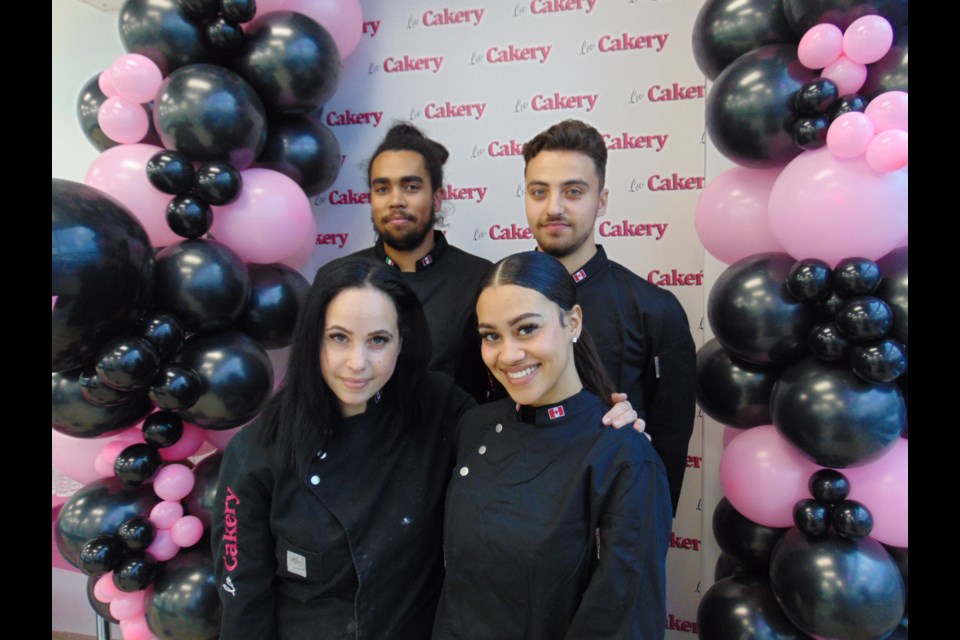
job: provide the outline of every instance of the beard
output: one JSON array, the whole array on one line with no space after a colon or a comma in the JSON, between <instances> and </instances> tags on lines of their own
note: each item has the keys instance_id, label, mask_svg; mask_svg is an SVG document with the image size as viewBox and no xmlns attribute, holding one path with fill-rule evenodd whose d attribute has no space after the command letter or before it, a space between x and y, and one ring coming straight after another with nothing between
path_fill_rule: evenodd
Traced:
<instances>
[{"instance_id":1,"label":"beard","mask_svg":"<svg viewBox=\"0 0 960 640\"><path fill-rule=\"evenodd\" d=\"M421 245L428 234L432 233L436 220L436 212L431 212L430 218L420 225L416 225L406 231L398 233L388 230L381 230L375 226L376 231L386 245L397 251L408 251L415 249Z\"/></svg>"}]
</instances>

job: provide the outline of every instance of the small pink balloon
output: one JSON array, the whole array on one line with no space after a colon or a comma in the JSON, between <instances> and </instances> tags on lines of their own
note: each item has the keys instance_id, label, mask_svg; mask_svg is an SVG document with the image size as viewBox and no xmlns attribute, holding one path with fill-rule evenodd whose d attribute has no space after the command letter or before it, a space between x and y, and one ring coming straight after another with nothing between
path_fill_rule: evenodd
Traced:
<instances>
[{"instance_id":1,"label":"small pink balloon","mask_svg":"<svg viewBox=\"0 0 960 640\"><path fill-rule=\"evenodd\" d=\"M122 592L114 596L109 606L110 614L116 619L121 621L139 616L143 616L145 610L144 606L145 602L145 590L139 590L134 592Z\"/></svg>"},{"instance_id":2,"label":"small pink balloon","mask_svg":"<svg viewBox=\"0 0 960 640\"><path fill-rule=\"evenodd\" d=\"M118 95L116 88L113 86L110 69L108 68L102 72L98 78L98 85L101 91L107 98L114 97Z\"/></svg>"},{"instance_id":3,"label":"small pink balloon","mask_svg":"<svg viewBox=\"0 0 960 640\"><path fill-rule=\"evenodd\" d=\"M810 69L822 69L837 60L842 53L843 39L843 33L837 26L827 23L821 23L809 29L801 39L798 48L798 57L801 64Z\"/></svg>"},{"instance_id":4,"label":"small pink balloon","mask_svg":"<svg viewBox=\"0 0 960 640\"><path fill-rule=\"evenodd\" d=\"M295 11L311 18L326 29L334 39L342 60L348 57L357 47L361 39L363 27L363 15L360 0L285 0L281 6L283 11Z\"/></svg>"},{"instance_id":5,"label":"small pink balloon","mask_svg":"<svg viewBox=\"0 0 960 640\"><path fill-rule=\"evenodd\" d=\"M889 50L893 41L893 29L888 20L878 15L868 15L857 19L846 29L843 35L843 52L846 57L855 62L863 64L871 64L881 59Z\"/></svg>"},{"instance_id":6,"label":"small pink balloon","mask_svg":"<svg viewBox=\"0 0 960 640\"><path fill-rule=\"evenodd\" d=\"M149 131L149 121L146 110L139 104L118 96L106 99L101 105L98 112L98 123L104 134L113 140L125 144L131 144L141 141Z\"/></svg>"},{"instance_id":7,"label":"small pink balloon","mask_svg":"<svg viewBox=\"0 0 960 640\"><path fill-rule=\"evenodd\" d=\"M117 596L124 593L117 588L113 580L113 571L104 574L95 582L93 592L96 599L101 602L106 603L110 603Z\"/></svg>"},{"instance_id":8,"label":"small pink balloon","mask_svg":"<svg viewBox=\"0 0 960 640\"><path fill-rule=\"evenodd\" d=\"M129 618L124 620L120 620L120 627L123 640L151 640L154 636L146 620L145 616L142 612L138 617Z\"/></svg>"},{"instance_id":9,"label":"small pink balloon","mask_svg":"<svg viewBox=\"0 0 960 640\"><path fill-rule=\"evenodd\" d=\"M726 448L733 439L744 432L746 430L733 427L726 425L724 428L722 436L722 447Z\"/></svg>"},{"instance_id":10,"label":"small pink balloon","mask_svg":"<svg viewBox=\"0 0 960 640\"><path fill-rule=\"evenodd\" d=\"M117 441L111 442L106 445L100 455L104 462L112 466L113 466L117 458L122 451L130 445L126 442L118 439Z\"/></svg>"},{"instance_id":11,"label":"small pink balloon","mask_svg":"<svg viewBox=\"0 0 960 640\"><path fill-rule=\"evenodd\" d=\"M847 478L850 484L849 499L857 501L865 505L873 517L874 525L870 535L878 541L892 546L904 548L908 547L908 439L900 438L884 456L868 464L840 470Z\"/></svg>"},{"instance_id":12,"label":"small pink balloon","mask_svg":"<svg viewBox=\"0 0 960 640\"><path fill-rule=\"evenodd\" d=\"M180 519L183 515L183 506L178 502L165 500L155 505L152 509L149 516L150 521L159 529L170 529L176 521Z\"/></svg>"},{"instance_id":13,"label":"small pink balloon","mask_svg":"<svg viewBox=\"0 0 960 640\"><path fill-rule=\"evenodd\" d=\"M908 163L908 135L906 131L891 129L877 134L869 144L866 151L866 162L874 170L883 173L889 173L906 167Z\"/></svg>"},{"instance_id":14,"label":"small pink balloon","mask_svg":"<svg viewBox=\"0 0 960 640\"><path fill-rule=\"evenodd\" d=\"M232 429L218 431L206 430L205 436L207 441L219 451L223 451L229 442L243 427L243 426Z\"/></svg>"},{"instance_id":15,"label":"small pink balloon","mask_svg":"<svg viewBox=\"0 0 960 640\"><path fill-rule=\"evenodd\" d=\"M140 443L145 443L146 441L143 436L142 427L143 422L142 421L137 424L122 431L117 435L117 440L125 442L129 444Z\"/></svg>"},{"instance_id":16,"label":"small pink balloon","mask_svg":"<svg viewBox=\"0 0 960 640\"><path fill-rule=\"evenodd\" d=\"M845 113L839 116L831 123L827 133L826 143L828 148L835 157L842 158L855 158L865 153L870 142L876 134L873 123L864 113L854 111Z\"/></svg>"},{"instance_id":17,"label":"small pink balloon","mask_svg":"<svg viewBox=\"0 0 960 640\"><path fill-rule=\"evenodd\" d=\"M119 56L110 68L110 72L112 83L119 96L136 103L145 103L153 101L163 81L162 72L154 62L145 56L138 54L132 53Z\"/></svg>"},{"instance_id":18,"label":"small pink balloon","mask_svg":"<svg viewBox=\"0 0 960 640\"><path fill-rule=\"evenodd\" d=\"M104 478L111 477L115 475L114 465L109 463L99 454L95 459L93 465L95 471L99 478Z\"/></svg>"},{"instance_id":19,"label":"small pink balloon","mask_svg":"<svg viewBox=\"0 0 960 640\"><path fill-rule=\"evenodd\" d=\"M159 562L164 562L173 558L179 553L180 547L172 540L170 529L158 529L155 534L154 540L146 550L147 553Z\"/></svg>"},{"instance_id":20,"label":"small pink balloon","mask_svg":"<svg viewBox=\"0 0 960 640\"><path fill-rule=\"evenodd\" d=\"M178 520L170 530L172 540L181 547L190 547L197 543L201 538L203 534L203 525L201 520L197 516L187 515Z\"/></svg>"},{"instance_id":21,"label":"small pink balloon","mask_svg":"<svg viewBox=\"0 0 960 640\"><path fill-rule=\"evenodd\" d=\"M192 424L184 423L181 438L171 446L159 449L160 456L165 461L176 461L183 460L191 456L198 451L204 442L206 431Z\"/></svg>"},{"instance_id":22,"label":"small pink balloon","mask_svg":"<svg viewBox=\"0 0 960 640\"><path fill-rule=\"evenodd\" d=\"M867 67L862 63L855 62L842 55L837 60L825 67L821 73L821 77L832 80L836 84L839 96L856 93L863 87L867 76Z\"/></svg>"},{"instance_id":23,"label":"small pink balloon","mask_svg":"<svg viewBox=\"0 0 960 640\"><path fill-rule=\"evenodd\" d=\"M186 497L193 488L195 481L193 471L184 465L178 464L169 464L160 469L153 482L154 493L165 501L179 501Z\"/></svg>"},{"instance_id":24,"label":"small pink balloon","mask_svg":"<svg viewBox=\"0 0 960 640\"><path fill-rule=\"evenodd\" d=\"M864 113L872 122L877 133L892 129L908 131L908 93L901 91L889 91L876 96L867 106Z\"/></svg>"}]
</instances>

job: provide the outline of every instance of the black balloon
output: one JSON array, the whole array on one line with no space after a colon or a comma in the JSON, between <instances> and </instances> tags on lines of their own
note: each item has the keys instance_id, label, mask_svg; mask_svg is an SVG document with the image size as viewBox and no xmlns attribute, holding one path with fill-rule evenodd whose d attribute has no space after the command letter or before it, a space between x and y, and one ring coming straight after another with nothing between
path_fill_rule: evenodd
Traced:
<instances>
[{"instance_id":1,"label":"black balloon","mask_svg":"<svg viewBox=\"0 0 960 640\"><path fill-rule=\"evenodd\" d=\"M772 423L769 408L769 400L780 369L753 364L735 359L714 337L697 351L697 403L708 416L721 423L741 429Z\"/></svg>"},{"instance_id":2,"label":"black balloon","mask_svg":"<svg viewBox=\"0 0 960 640\"><path fill-rule=\"evenodd\" d=\"M141 54L152 60L165 76L184 65L206 61L212 59L212 53L203 38L203 26L199 20L180 11L180 0L125 0L119 13L119 33L124 48L127 52Z\"/></svg>"},{"instance_id":3,"label":"black balloon","mask_svg":"<svg viewBox=\"0 0 960 640\"><path fill-rule=\"evenodd\" d=\"M138 389L148 384L155 374L159 363L159 356L151 342L144 338L132 336L125 336L109 340L103 344L98 352L95 367L98 376L105 384L121 391L130 391Z\"/></svg>"},{"instance_id":4,"label":"black balloon","mask_svg":"<svg viewBox=\"0 0 960 640\"><path fill-rule=\"evenodd\" d=\"M157 561L145 554L138 554L127 558L117 567L113 574L114 585L121 591L130 593L144 589L153 583L158 574L160 566Z\"/></svg>"},{"instance_id":5,"label":"black balloon","mask_svg":"<svg viewBox=\"0 0 960 640\"><path fill-rule=\"evenodd\" d=\"M221 0L222 13L225 19L234 23L242 23L250 21L254 18L257 9L255 0Z\"/></svg>"},{"instance_id":6,"label":"black balloon","mask_svg":"<svg viewBox=\"0 0 960 640\"><path fill-rule=\"evenodd\" d=\"M154 540L156 532L156 527L147 516L142 515L135 516L124 522L119 528L117 534L127 549L134 552L145 551Z\"/></svg>"},{"instance_id":7,"label":"black balloon","mask_svg":"<svg viewBox=\"0 0 960 640\"><path fill-rule=\"evenodd\" d=\"M90 363L102 343L107 339L126 332L147 307L153 291L155 261L147 234L138 221L114 199L89 186L64 180L52 179L52 293L54 297L52 315L52 371L65 371Z\"/></svg>"},{"instance_id":8,"label":"black balloon","mask_svg":"<svg viewBox=\"0 0 960 640\"><path fill-rule=\"evenodd\" d=\"M169 411L159 411L149 415L144 421L142 429L143 436L147 443L159 448L164 448L172 446L181 438L184 428L182 419L177 415Z\"/></svg>"},{"instance_id":9,"label":"black balloon","mask_svg":"<svg viewBox=\"0 0 960 640\"><path fill-rule=\"evenodd\" d=\"M222 17L218 17L206 24L205 31L205 37L210 47L216 51L218 60L227 60L241 50L244 40L244 32L239 25L228 21Z\"/></svg>"},{"instance_id":10,"label":"black balloon","mask_svg":"<svg viewBox=\"0 0 960 640\"><path fill-rule=\"evenodd\" d=\"M836 315L847 301L836 293L831 291L830 295L826 298L815 303L815 308L819 316L833 323Z\"/></svg>"},{"instance_id":11,"label":"black balloon","mask_svg":"<svg viewBox=\"0 0 960 640\"><path fill-rule=\"evenodd\" d=\"M790 269L786 281L787 290L799 301L808 302L813 302L824 299L829 296L832 283L831 279L832 271L827 263L818 259L812 258L796 262Z\"/></svg>"},{"instance_id":12,"label":"black balloon","mask_svg":"<svg viewBox=\"0 0 960 640\"><path fill-rule=\"evenodd\" d=\"M134 425L152 410L152 405L146 393L141 391L135 392L125 401L117 405L107 406L93 404L86 399L79 381L81 369L52 374L52 428L69 436L85 438L92 438L118 431Z\"/></svg>"},{"instance_id":13,"label":"black balloon","mask_svg":"<svg viewBox=\"0 0 960 640\"><path fill-rule=\"evenodd\" d=\"M890 49L885 56L878 61L867 66L868 72L866 81L861 91L868 99L872 99L878 95L890 91L899 91L908 92L908 25L904 23L902 27L894 27L894 40Z\"/></svg>"},{"instance_id":14,"label":"black balloon","mask_svg":"<svg viewBox=\"0 0 960 640\"><path fill-rule=\"evenodd\" d=\"M803 85L794 98L794 109L798 114L811 115L826 115L831 109L839 96L838 89L835 83L827 78L819 78Z\"/></svg>"},{"instance_id":15,"label":"black balloon","mask_svg":"<svg viewBox=\"0 0 960 640\"><path fill-rule=\"evenodd\" d=\"M839 27L842 32L855 20L866 15L879 15L885 18L895 27L907 23L907 0L783 0L786 17L796 35L800 38L812 27L820 23L829 23Z\"/></svg>"},{"instance_id":16,"label":"black balloon","mask_svg":"<svg viewBox=\"0 0 960 640\"><path fill-rule=\"evenodd\" d=\"M717 78L706 98L706 126L708 134L719 151L730 160L745 167L758 169L782 167L803 151L794 143L792 131L796 117L791 109L793 94L816 76L816 72L806 68L798 62L796 45L781 44L764 46L741 56L731 63Z\"/></svg>"},{"instance_id":17,"label":"black balloon","mask_svg":"<svg viewBox=\"0 0 960 640\"><path fill-rule=\"evenodd\" d=\"M78 97L77 108L77 115L82 131L90 143L99 151L103 151L119 144L119 143L109 138L101 129L98 120L99 110L101 106L107 99L99 87L99 73L90 79L82 88Z\"/></svg>"},{"instance_id":18,"label":"black balloon","mask_svg":"<svg viewBox=\"0 0 960 640\"><path fill-rule=\"evenodd\" d=\"M836 316L836 323L841 332L850 339L857 342L861 342L873 340L883 337L891 328L893 319L890 307L882 299L871 296L858 296L856 297L848 298Z\"/></svg>"},{"instance_id":19,"label":"black balloon","mask_svg":"<svg viewBox=\"0 0 960 640\"><path fill-rule=\"evenodd\" d=\"M134 443L122 450L114 463L114 471L118 479L125 484L133 486L138 486L148 483L156 476L163 462L156 447L143 443Z\"/></svg>"},{"instance_id":20,"label":"black balloon","mask_svg":"<svg viewBox=\"0 0 960 640\"><path fill-rule=\"evenodd\" d=\"M318 119L314 113L309 116L274 116L269 120L267 140L256 164L285 174L297 183L309 197L318 194L331 186L339 174L341 163L341 150L338 140L330 129Z\"/></svg>"},{"instance_id":21,"label":"black balloon","mask_svg":"<svg viewBox=\"0 0 960 640\"><path fill-rule=\"evenodd\" d=\"M906 599L904 611L904 616L907 615L909 596L908 573L908 549L883 545L886 550L896 562L898 569L903 580L906 593ZM902 626L906 624L906 618L901 623Z\"/></svg>"},{"instance_id":22,"label":"black balloon","mask_svg":"<svg viewBox=\"0 0 960 640\"><path fill-rule=\"evenodd\" d=\"M743 565L738 562L731 556L722 551L716 562L714 576L714 581L717 582L731 576L738 576L749 572Z\"/></svg>"},{"instance_id":23,"label":"black balloon","mask_svg":"<svg viewBox=\"0 0 960 640\"><path fill-rule=\"evenodd\" d=\"M261 151L266 138L266 115L263 104L254 89L237 74L220 66L208 64L194 64L178 69L165 78L158 92L154 114L156 127L164 146L182 152L192 160L202 162L216 160L225 160L239 170L247 168Z\"/></svg>"},{"instance_id":24,"label":"black balloon","mask_svg":"<svg viewBox=\"0 0 960 640\"><path fill-rule=\"evenodd\" d=\"M333 94L339 81L340 57L336 43L326 29L305 15L290 11L274 11L265 14L254 23L254 28L247 34L241 51L233 61L233 68L254 87L268 110L273 113L306 114L326 103Z\"/></svg>"},{"instance_id":25,"label":"black balloon","mask_svg":"<svg viewBox=\"0 0 960 640\"><path fill-rule=\"evenodd\" d=\"M94 588L99 578L92 576L88 578L86 590L88 601L90 605L98 615L113 624L119 624L119 621L110 614L109 607L109 603L105 603L98 600L94 594Z\"/></svg>"},{"instance_id":26,"label":"black balloon","mask_svg":"<svg viewBox=\"0 0 960 640\"><path fill-rule=\"evenodd\" d=\"M155 582L152 590L147 593L145 603L145 617L150 628L158 637L182 640L211 640L219 637L222 607L213 568L214 561L208 548L192 548L183 551L165 564L164 571Z\"/></svg>"},{"instance_id":27,"label":"black balloon","mask_svg":"<svg viewBox=\"0 0 960 640\"><path fill-rule=\"evenodd\" d=\"M240 316L244 309L250 294L250 277L243 260L227 246L211 240L192 239L170 244L157 254L155 305L159 308L175 315L188 332L209 331L229 326Z\"/></svg>"},{"instance_id":28,"label":"black balloon","mask_svg":"<svg viewBox=\"0 0 960 640\"><path fill-rule=\"evenodd\" d=\"M833 322L817 324L811 329L808 343L814 356L823 362L839 362L847 360L851 349L851 343L840 331Z\"/></svg>"},{"instance_id":29,"label":"black balloon","mask_svg":"<svg viewBox=\"0 0 960 640\"><path fill-rule=\"evenodd\" d=\"M830 638L857 640L875 639L892 630L899 624L904 607L905 589L896 564L880 543L870 538L852 540L830 535L807 538L800 530L792 529L782 539L773 555L770 570L770 584L777 601L788 618L805 633Z\"/></svg>"},{"instance_id":30,"label":"black balloon","mask_svg":"<svg viewBox=\"0 0 960 640\"><path fill-rule=\"evenodd\" d=\"M893 313L893 325L889 333L890 337L902 343L907 345L908 333L908 247L904 247L896 249L877 261L882 276L880 285L875 294L887 303Z\"/></svg>"},{"instance_id":31,"label":"black balloon","mask_svg":"<svg viewBox=\"0 0 960 640\"><path fill-rule=\"evenodd\" d=\"M108 407L118 405L132 398L134 394L133 392L121 391L106 385L97 373L95 368L82 369L78 379L80 390L86 400L93 404Z\"/></svg>"},{"instance_id":32,"label":"black balloon","mask_svg":"<svg viewBox=\"0 0 960 640\"><path fill-rule=\"evenodd\" d=\"M121 539L115 535L109 534L102 534L94 537L84 543L80 550L79 557L80 568L83 573L89 576L100 576L118 567L124 558L125 548Z\"/></svg>"},{"instance_id":33,"label":"black balloon","mask_svg":"<svg viewBox=\"0 0 960 640\"><path fill-rule=\"evenodd\" d=\"M808 150L818 149L826 144L828 125L828 119L825 117L813 117L805 116L797 119L794 123L792 132L794 141L801 149Z\"/></svg>"},{"instance_id":34,"label":"black balloon","mask_svg":"<svg viewBox=\"0 0 960 640\"><path fill-rule=\"evenodd\" d=\"M816 500L827 505L835 505L845 500L849 494L850 486L848 479L841 473L834 469L822 469L812 474L807 487Z\"/></svg>"},{"instance_id":35,"label":"black balloon","mask_svg":"<svg viewBox=\"0 0 960 640\"><path fill-rule=\"evenodd\" d=\"M233 327L258 341L264 348L271 349L282 348L290 345L299 310L310 284L298 271L281 264L258 265L251 263L248 267L251 283L251 295L245 310Z\"/></svg>"},{"instance_id":36,"label":"black balloon","mask_svg":"<svg viewBox=\"0 0 960 640\"><path fill-rule=\"evenodd\" d=\"M224 331L190 336L175 360L199 373L203 386L203 391L197 402L190 408L179 413L184 420L201 427L213 430L225 430L245 424L255 417L272 394L273 386L273 369L269 357L259 344L244 334L234 331Z\"/></svg>"},{"instance_id":37,"label":"black balloon","mask_svg":"<svg viewBox=\"0 0 960 640\"><path fill-rule=\"evenodd\" d=\"M820 465L835 468L843 468L869 462L883 455L898 439L905 423L905 404L899 389L895 383L870 384L860 379L844 364L822 363L813 358L806 358L788 368L782 373L773 390L771 408L774 424L783 435Z\"/></svg>"},{"instance_id":38,"label":"black balloon","mask_svg":"<svg viewBox=\"0 0 960 640\"><path fill-rule=\"evenodd\" d=\"M231 203L239 196L242 186L242 178L240 172L228 163L216 161L202 164L197 170L195 177L195 189L197 194L206 202L212 205L222 206Z\"/></svg>"},{"instance_id":39,"label":"black balloon","mask_svg":"<svg viewBox=\"0 0 960 640\"><path fill-rule=\"evenodd\" d=\"M215 506L219 471L223 455L222 452L216 452L201 460L194 469L194 486L184 502L184 510L185 514L194 516L200 519L206 533L209 533L212 523L212 514Z\"/></svg>"},{"instance_id":40,"label":"black balloon","mask_svg":"<svg viewBox=\"0 0 960 640\"><path fill-rule=\"evenodd\" d=\"M815 499L799 500L794 507L793 512L793 519L796 526L800 531L809 536L819 536L825 534L829 529L831 521L831 513L827 506Z\"/></svg>"},{"instance_id":41,"label":"black balloon","mask_svg":"<svg viewBox=\"0 0 960 640\"><path fill-rule=\"evenodd\" d=\"M213 211L208 203L192 194L174 197L167 206L166 213L166 220L170 229L180 237L191 239L199 238L208 232L213 223Z\"/></svg>"},{"instance_id":42,"label":"black balloon","mask_svg":"<svg viewBox=\"0 0 960 640\"><path fill-rule=\"evenodd\" d=\"M173 315L156 310L151 310L137 322L136 329L137 333L151 342L162 360L167 360L181 347L185 338L185 333L179 322Z\"/></svg>"},{"instance_id":43,"label":"black balloon","mask_svg":"<svg viewBox=\"0 0 960 640\"><path fill-rule=\"evenodd\" d=\"M151 400L161 409L168 411L180 411L190 408L198 400L202 390L202 382L196 371L172 362L161 367L150 387L149 395Z\"/></svg>"},{"instance_id":44,"label":"black balloon","mask_svg":"<svg viewBox=\"0 0 960 640\"><path fill-rule=\"evenodd\" d=\"M180 0L181 8L189 15L200 18L211 18L216 16L220 10L221 0Z\"/></svg>"},{"instance_id":45,"label":"black balloon","mask_svg":"<svg viewBox=\"0 0 960 640\"><path fill-rule=\"evenodd\" d=\"M147 161L146 168L147 177L153 186L162 192L172 195L185 195L193 186L194 168L188 157L180 152L165 150L154 155Z\"/></svg>"},{"instance_id":46,"label":"black balloon","mask_svg":"<svg viewBox=\"0 0 960 640\"><path fill-rule=\"evenodd\" d=\"M868 102L860 94L849 94L840 97L831 109L829 117L831 122L841 115L852 111L864 113Z\"/></svg>"},{"instance_id":47,"label":"black balloon","mask_svg":"<svg viewBox=\"0 0 960 640\"><path fill-rule=\"evenodd\" d=\"M707 305L708 319L718 341L736 357L760 365L783 365L808 353L807 334L817 318L811 306L796 301L788 292L785 283L794 259L784 253L765 253L746 257L730 266L723 272L710 292Z\"/></svg>"},{"instance_id":48,"label":"black balloon","mask_svg":"<svg viewBox=\"0 0 960 640\"><path fill-rule=\"evenodd\" d=\"M763 526L750 520L736 511L727 498L723 498L718 504L713 515L712 525L715 538L722 551L732 557L750 571L761 573L766 573L774 547L788 529Z\"/></svg>"},{"instance_id":49,"label":"black balloon","mask_svg":"<svg viewBox=\"0 0 960 640\"><path fill-rule=\"evenodd\" d=\"M852 370L861 378L872 383L891 382L904 374L907 368L907 358L905 346L898 342L887 338L871 342L859 344L852 347L849 357L849 363Z\"/></svg>"},{"instance_id":50,"label":"black balloon","mask_svg":"<svg viewBox=\"0 0 960 640\"><path fill-rule=\"evenodd\" d=\"M866 506L856 501L850 500L845 500L832 509L831 522L833 527L837 534L844 538L851 539L857 539L865 537L870 533L873 527L873 518Z\"/></svg>"},{"instance_id":51,"label":"black balloon","mask_svg":"<svg viewBox=\"0 0 960 640\"><path fill-rule=\"evenodd\" d=\"M721 579L707 590L700 602L697 613L697 637L701 640L756 640L760 638L767 640L800 640L807 637L790 622L781 610L765 577L748 574Z\"/></svg>"},{"instance_id":52,"label":"black balloon","mask_svg":"<svg viewBox=\"0 0 960 640\"><path fill-rule=\"evenodd\" d=\"M842 297L869 295L873 294L879 286L881 279L880 267L874 261L860 257L844 258L833 269L833 288Z\"/></svg>"}]
</instances>

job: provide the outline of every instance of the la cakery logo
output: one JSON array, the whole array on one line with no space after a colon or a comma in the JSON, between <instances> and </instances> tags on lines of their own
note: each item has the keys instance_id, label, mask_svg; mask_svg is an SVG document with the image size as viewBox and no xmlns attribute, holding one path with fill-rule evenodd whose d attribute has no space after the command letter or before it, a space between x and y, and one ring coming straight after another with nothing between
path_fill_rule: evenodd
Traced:
<instances>
[{"instance_id":1,"label":"la cakery logo","mask_svg":"<svg viewBox=\"0 0 960 640\"><path fill-rule=\"evenodd\" d=\"M487 103L453 103L449 101L439 102L431 102L426 105L423 110L424 116L429 119L468 118L478 120L482 118L487 108Z\"/></svg>"},{"instance_id":2,"label":"la cakery logo","mask_svg":"<svg viewBox=\"0 0 960 640\"><path fill-rule=\"evenodd\" d=\"M633 35L625 32L620 34L605 34L600 37L597 44L598 50L602 53L643 50L652 50L657 53L663 50L669 37L669 33L661 33L645 35Z\"/></svg>"},{"instance_id":3,"label":"la cakery logo","mask_svg":"<svg viewBox=\"0 0 960 640\"><path fill-rule=\"evenodd\" d=\"M550 14L564 12L583 11L587 14L591 13L596 5L597 0L531 0L529 5L530 13L536 15Z\"/></svg>"},{"instance_id":4,"label":"la cakery logo","mask_svg":"<svg viewBox=\"0 0 960 640\"><path fill-rule=\"evenodd\" d=\"M567 95L557 92L550 94L537 94L532 97L530 101L530 105L533 111L574 110L583 110L587 112L591 112L597 103L600 94L575 94Z\"/></svg>"},{"instance_id":5,"label":"la cakery logo","mask_svg":"<svg viewBox=\"0 0 960 640\"><path fill-rule=\"evenodd\" d=\"M685 537L680 537L676 536L675 532L671 532L671 536L669 544L669 547L687 550L699 551L701 543L700 539Z\"/></svg>"},{"instance_id":6,"label":"la cakery logo","mask_svg":"<svg viewBox=\"0 0 960 640\"><path fill-rule=\"evenodd\" d=\"M347 241L349 234L345 232L343 233L318 233L316 237L316 245L333 245L339 248L343 248Z\"/></svg>"},{"instance_id":7,"label":"la cakery logo","mask_svg":"<svg viewBox=\"0 0 960 640\"><path fill-rule=\"evenodd\" d=\"M653 149L657 152L662 151L666 144L670 134L639 135L635 135L629 132L623 132L619 134L605 133L601 134L609 151L647 149Z\"/></svg>"},{"instance_id":8,"label":"la cakery logo","mask_svg":"<svg viewBox=\"0 0 960 640\"><path fill-rule=\"evenodd\" d=\"M653 284L660 286L702 286L703 282L703 271L692 273L686 273L674 268L668 271L655 269L650 271L647 276L647 280Z\"/></svg>"},{"instance_id":9,"label":"la cakery logo","mask_svg":"<svg viewBox=\"0 0 960 640\"><path fill-rule=\"evenodd\" d=\"M598 225L598 230L601 237L609 237L618 238L629 237L652 238L656 240L662 239L667 230L669 223L632 223L627 220L623 220L619 222L605 220Z\"/></svg>"},{"instance_id":10,"label":"la cakery logo","mask_svg":"<svg viewBox=\"0 0 960 640\"><path fill-rule=\"evenodd\" d=\"M470 200L478 203L482 203L488 190L487 186L463 187L458 187L448 183L444 188L440 190L441 198L444 200L458 201L456 200Z\"/></svg>"},{"instance_id":11,"label":"la cakery logo","mask_svg":"<svg viewBox=\"0 0 960 640\"><path fill-rule=\"evenodd\" d=\"M678 617L673 614L669 614L664 627L668 630L685 632L695 634L697 634L697 623L694 621L685 620Z\"/></svg>"},{"instance_id":12,"label":"la cakery logo","mask_svg":"<svg viewBox=\"0 0 960 640\"><path fill-rule=\"evenodd\" d=\"M682 85L674 81L672 84L668 85L655 84L650 86L647 92L647 97L650 102L667 102L698 99L705 99L705 85Z\"/></svg>"},{"instance_id":13,"label":"la cakery logo","mask_svg":"<svg viewBox=\"0 0 960 640\"><path fill-rule=\"evenodd\" d=\"M333 190L329 192L327 200L329 204L334 206L349 205L370 205L370 191L354 191L349 188L346 192L338 190Z\"/></svg>"},{"instance_id":14,"label":"la cakery logo","mask_svg":"<svg viewBox=\"0 0 960 640\"><path fill-rule=\"evenodd\" d=\"M486 51L486 60L492 64L520 62L537 62L541 64L547 61L552 49L552 45L541 45L521 46L511 43L504 46L497 45L489 47Z\"/></svg>"},{"instance_id":15,"label":"la cakery logo","mask_svg":"<svg viewBox=\"0 0 960 640\"><path fill-rule=\"evenodd\" d=\"M485 12L484 8L464 9L452 9L445 7L438 9L429 9L424 12L421 17L422 24L426 27L437 27L453 25L462 25L479 26Z\"/></svg>"},{"instance_id":16,"label":"la cakery logo","mask_svg":"<svg viewBox=\"0 0 960 640\"><path fill-rule=\"evenodd\" d=\"M506 141L495 140L490 142L487 146L487 154L492 157L503 157L522 156L524 143L513 139Z\"/></svg>"},{"instance_id":17,"label":"la cakery logo","mask_svg":"<svg viewBox=\"0 0 960 640\"><path fill-rule=\"evenodd\" d=\"M425 71L436 74L440 69L444 60L444 56L412 57L404 54L402 57L391 56L386 58L382 65L385 72L390 73L416 72Z\"/></svg>"},{"instance_id":18,"label":"la cakery logo","mask_svg":"<svg viewBox=\"0 0 960 640\"><path fill-rule=\"evenodd\" d=\"M647 186L649 190L653 192L664 191L675 191L698 190L704 189L705 180L705 176L683 176L675 172L668 176L659 173L651 175L647 181Z\"/></svg>"},{"instance_id":19,"label":"la cakery logo","mask_svg":"<svg viewBox=\"0 0 960 640\"><path fill-rule=\"evenodd\" d=\"M522 227L513 223L508 226L502 226L498 224L491 226L488 233L491 240L530 240L534 239L534 235L529 227Z\"/></svg>"},{"instance_id":20,"label":"la cakery logo","mask_svg":"<svg viewBox=\"0 0 960 640\"><path fill-rule=\"evenodd\" d=\"M375 128L379 126L383 115L383 111L355 112L347 109L341 112L337 111L330 111L326 114L325 121L327 125L333 127L338 126L371 125Z\"/></svg>"}]
</instances>

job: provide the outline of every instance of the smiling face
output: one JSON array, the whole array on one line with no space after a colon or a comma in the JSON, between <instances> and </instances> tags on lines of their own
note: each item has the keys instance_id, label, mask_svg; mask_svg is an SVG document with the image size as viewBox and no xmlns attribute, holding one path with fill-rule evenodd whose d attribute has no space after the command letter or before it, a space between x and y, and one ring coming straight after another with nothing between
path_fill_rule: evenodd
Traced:
<instances>
[{"instance_id":1,"label":"smiling face","mask_svg":"<svg viewBox=\"0 0 960 640\"><path fill-rule=\"evenodd\" d=\"M495 285L485 288L479 296L477 304L478 326L481 337L482 359L495 377L505 388L513 400L523 405L539 406L557 403L579 392L582 387L575 365L572 338L580 335L582 319L580 307L575 305L568 313L535 290L515 285Z\"/></svg>"},{"instance_id":2,"label":"smiling face","mask_svg":"<svg viewBox=\"0 0 960 640\"><path fill-rule=\"evenodd\" d=\"M327 307L320 352L321 370L324 381L336 396L345 417L361 414L366 410L367 402L388 382L394 371L400 351L400 338L396 308L391 298L381 291L371 287L345 289L332 299Z\"/></svg>"},{"instance_id":3,"label":"smiling face","mask_svg":"<svg viewBox=\"0 0 960 640\"><path fill-rule=\"evenodd\" d=\"M434 193L430 178L422 155L414 151L385 151L376 156L371 165L370 174L372 218L376 229L386 245L400 251L415 251L428 242L432 241L432 232L440 205L440 191Z\"/></svg>"}]
</instances>

